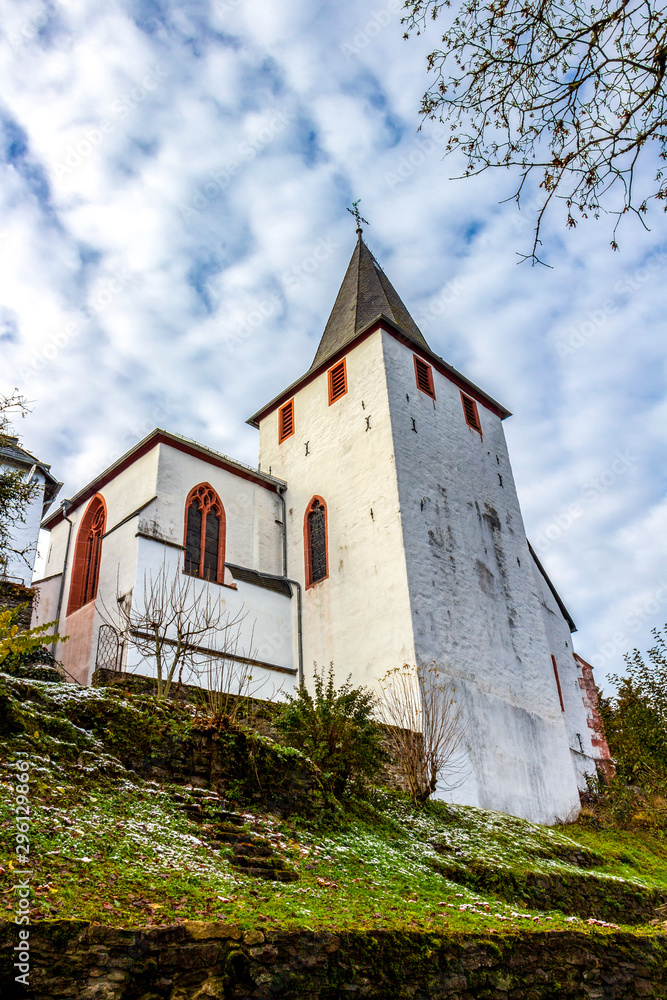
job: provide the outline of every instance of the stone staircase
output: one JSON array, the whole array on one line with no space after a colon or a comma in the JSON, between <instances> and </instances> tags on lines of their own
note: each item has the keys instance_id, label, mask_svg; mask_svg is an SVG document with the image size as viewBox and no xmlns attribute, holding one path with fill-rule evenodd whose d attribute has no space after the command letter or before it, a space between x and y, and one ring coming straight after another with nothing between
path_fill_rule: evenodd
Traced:
<instances>
[{"instance_id":1,"label":"stone staircase","mask_svg":"<svg viewBox=\"0 0 667 1000\"><path fill-rule=\"evenodd\" d=\"M173 797L178 807L193 821L199 824L201 837L214 849L225 852L230 863L248 876L279 882L290 882L298 880L298 873L276 851L284 837L278 832L268 833L259 825L255 815L237 812L230 808L229 802L211 790L188 787L173 793Z\"/></svg>"}]
</instances>

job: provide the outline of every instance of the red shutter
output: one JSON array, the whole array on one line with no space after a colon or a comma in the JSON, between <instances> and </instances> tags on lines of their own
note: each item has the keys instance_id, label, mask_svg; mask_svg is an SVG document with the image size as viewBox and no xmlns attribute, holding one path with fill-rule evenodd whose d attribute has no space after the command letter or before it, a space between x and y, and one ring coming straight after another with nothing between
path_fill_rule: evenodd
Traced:
<instances>
[{"instance_id":1,"label":"red shutter","mask_svg":"<svg viewBox=\"0 0 667 1000\"><path fill-rule=\"evenodd\" d=\"M344 395L347 391L346 364L346 359L344 359L328 371L329 397L329 404L331 404Z\"/></svg>"},{"instance_id":2,"label":"red shutter","mask_svg":"<svg viewBox=\"0 0 667 1000\"><path fill-rule=\"evenodd\" d=\"M435 395L432 370L431 366L422 359L415 355L414 359L416 379L417 386L421 391L435 399Z\"/></svg>"},{"instance_id":3,"label":"red shutter","mask_svg":"<svg viewBox=\"0 0 667 1000\"><path fill-rule=\"evenodd\" d=\"M291 436L294 432L294 400L292 400L279 409L279 443L281 443L287 438Z\"/></svg>"},{"instance_id":4,"label":"red shutter","mask_svg":"<svg viewBox=\"0 0 667 1000\"><path fill-rule=\"evenodd\" d=\"M471 398L462 393L461 394L462 403L467 424L481 434L482 430L477 407L477 403Z\"/></svg>"}]
</instances>

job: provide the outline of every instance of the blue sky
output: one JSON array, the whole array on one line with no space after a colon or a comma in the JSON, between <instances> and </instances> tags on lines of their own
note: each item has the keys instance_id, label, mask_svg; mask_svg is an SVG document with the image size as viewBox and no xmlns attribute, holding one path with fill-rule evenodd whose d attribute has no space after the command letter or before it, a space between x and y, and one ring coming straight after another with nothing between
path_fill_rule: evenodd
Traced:
<instances>
[{"instance_id":1,"label":"blue sky","mask_svg":"<svg viewBox=\"0 0 667 1000\"><path fill-rule=\"evenodd\" d=\"M579 627L577 649L604 674L621 669L624 650L649 644L651 628L667 621L667 401L664 316L667 246L662 213L649 214L649 234L632 218L621 229L619 253L609 250L611 223L590 221L566 232L561 212L548 219L543 240L552 269L517 266L517 254L530 247L536 200L530 190L521 213L511 201L512 177L500 172L465 181L451 180L458 164L442 160L444 125L417 130L429 37L404 41L396 0L307 3L303 0L162 0L0 0L0 125L1 389L18 387L36 403L20 429L25 445L49 462L70 495L158 424L256 465L257 434L243 420L309 366L354 244L354 227L344 207L360 196L370 244L433 347L515 413L505 424L528 532Z\"/></svg>"}]
</instances>

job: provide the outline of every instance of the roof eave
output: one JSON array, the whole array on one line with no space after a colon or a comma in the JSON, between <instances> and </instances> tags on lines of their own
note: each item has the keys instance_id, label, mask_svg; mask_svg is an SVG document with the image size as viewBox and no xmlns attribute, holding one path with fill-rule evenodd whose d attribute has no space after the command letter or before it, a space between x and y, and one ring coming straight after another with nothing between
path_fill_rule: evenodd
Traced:
<instances>
[{"instance_id":1,"label":"roof eave","mask_svg":"<svg viewBox=\"0 0 667 1000\"><path fill-rule=\"evenodd\" d=\"M139 458L161 444L174 447L180 450L187 448L204 458L214 459L230 472L252 480L258 484L277 492L287 486L282 480L246 466L193 441L160 428L156 428L74 495L69 503L68 510L74 509L93 496L117 474ZM61 507L46 517L41 523L41 527L50 530L65 517Z\"/></svg>"},{"instance_id":2,"label":"roof eave","mask_svg":"<svg viewBox=\"0 0 667 1000\"><path fill-rule=\"evenodd\" d=\"M548 586L562 614L570 629L571 634L578 631L577 627L559 595L549 576L534 550L529 540L528 543L528 549L538 569Z\"/></svg>"},{"instance_id":3,"label":"roof eave","mask_svg":"<svg viewBox=\"0 0 667 1000\"><path fill-rule=\"evenodd\" d=\"M246 420L248 425L258 428L260 420L267 416L283 402L291 397L298 388L317 377L338 359L346 354L364 338L377 329L386 329L391 334L408 343L411 349L432 361L445 377L466 388L481 402L495 412L503 420L512 415L510 411L485 392L428 348L416 342L407 331L399 327L383 314L379 314L361 330L350 341L328 357L322 360L317 367L312 367L267 404Z\"/></svg>"}]
</instances>

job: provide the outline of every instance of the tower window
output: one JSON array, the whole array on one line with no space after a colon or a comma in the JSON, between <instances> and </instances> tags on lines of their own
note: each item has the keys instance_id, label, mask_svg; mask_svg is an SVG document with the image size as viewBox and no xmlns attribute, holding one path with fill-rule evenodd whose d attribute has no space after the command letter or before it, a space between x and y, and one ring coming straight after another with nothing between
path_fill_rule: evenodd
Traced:
<instances>
[{"instance_id":1,"label":"tower window","mask_svg":"<svg viewBox=\"0 0 667 1000\"><path fill-rule=\"evenodd\" d=\"M415 354L414 359L416 382L417 386L421 391L435 399L435 393L433 379L432 367Z\"/></svg>"},{"instance_id":2,"label":"tower window","mask_svg":"<svg viewBox=\"0 0 667 1000\"><path fill-rule=\"evenodd\" d=\"M475 400L461 392L461 398L466 421L468 425L481 434L482 430L478 412L477 404Z\"/></svg>"},{"instance_id":3,"label":"tower window","mask_svg":"<svg viewBox=\"0 0 667 1000\"><path fill-rule=\"evenodd\" d=\"M329 405L347 393L346 359L345 358L328 371Z\"/></svg>"},{"instance_id":4,"label":"tower window","mask_svg":"<svg viewBox=\"0 0 667 1000\"><path fill-rule=\"evenodd\" d=\"M224 579L225 537L226 520L223 506L217 494L208 483L197 485L189 494L186 503L185 544L185 554L184 573L221 584Z\"/></svg>"},{"instance_id":5,"label":"tower window","mask_svg":"<svg viewBox=\"0 0 667 1000\"><path fill-rule=\"evenodd\" d=\"M102 497L98 494L90 503L81 521L76 541L67 612L68 616L91 601L96 597L98 587L101 555L102 541L106 525L106 506Z\"/></svg>"},{"instance_id":6,"label":"tower window","mask_svg":"<svg viewBox=\"0 0 667 1000\"><path fill-rule=\"evenodd\" d=\"M320 497L314 497L309 504L306 511L304 526L305 565L306 589L328 577L328 542L327 509L324 500Z\"/></svg>"},{"instance_id":7,"label":"tower window","mask_svg":"<svg viewBox=\"0 0 667 1000\"><path fill-rule=\"evenodd\" d=\"M294 434L295 429L294 416L294 400L292 399L279 409L279 443L281 443L286 439Z\"/></svg>"}]
</instances>

